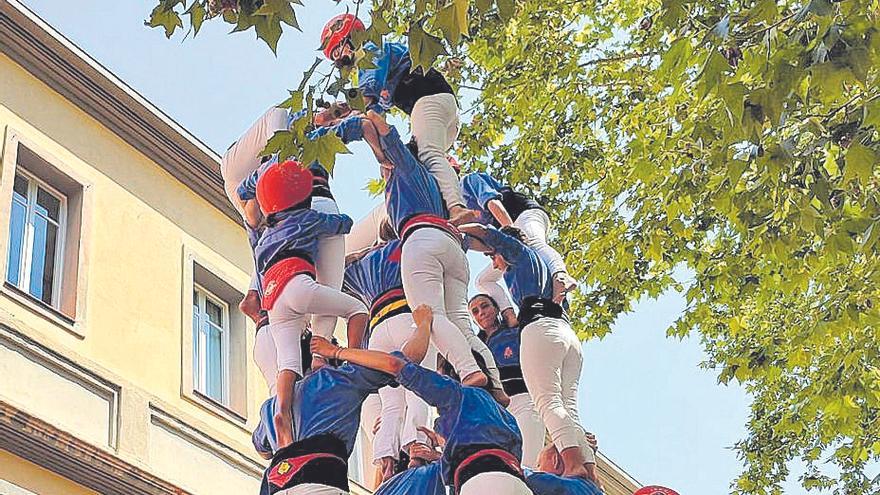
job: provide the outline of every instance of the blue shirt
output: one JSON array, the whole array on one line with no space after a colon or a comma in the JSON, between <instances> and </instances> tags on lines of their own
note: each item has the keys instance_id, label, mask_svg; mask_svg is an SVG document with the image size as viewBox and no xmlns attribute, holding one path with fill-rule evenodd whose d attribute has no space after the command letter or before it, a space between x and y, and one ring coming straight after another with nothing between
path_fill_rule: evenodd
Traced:
<instances>
[{"instance_id":1,"label":"blue shirt","mask_svg":"<svg viewBox=\"0 0 880 495\"><path fill-rule=\"evenodd\" d=\"M318 248L318 241L323 237L349 233L353 224L352 219L346 215L321 213L310 209L298 209L284 211L274 214L276 222L271 226L266 227L255 248L256 265L258 273L264 274L272 261L277 261L286 252L296 251L309 257L314 262Z\"/></svg>"},{"instance_id":2,"label":"blue shirt","mask_svg":"<svg viewBox=\"0 0 880 495\"><path fill-rule=\"evenodd\" d=\"M436 426L437 432L444 436L447 442L440 460L442 476L446 485L453 485L455 467L451 459L456 459L462 450L475 446L492 446L507 451L518 459L522 459L522 436L515 419L507 410L503 408L485 391L479 388L463 386L449 378L415 364L407 363L397 377L399 383L439 410L439 416Z\"/></svg>"},{"instance_id":3,"label":"blue shirt","mask_svg":"<svg viewBox=\"0 0 880 495\"><path fill-rule=\"evenodd\" d=\"M402 227L407 220L418 214L429 214L448 220L448 214L435 178L428 171L416 158L402 141L397 130L392 126L390 133L380 137L380 142L387 158L393 163L394 167L385 189L386 199L386 210L399 236ZM345 120L336 127L337 132L345 143L363 139L360 117L351 121Z\"/></svg>"},{"instance_id":4,"label":"blue shirt","mask_svg":"<svg viewBox=\"0 0 880 495\"><path fill-rule=\"evenodd\" d=\"M351 455L359 428L362 403L368 395L393 382L395 377L382 372L347 363L337 368L325 366L308 375L294 385L293 411L294 423L294 441L300 441L323 434L331 434L346 444L348 456ZM253 441L259 452L274 453L277 449L277 438L273 421L276 398L272 397L261 406L261 422L253 436ZM401 358L400 353L393 353Z\"/></svg>"},{"instance_id":5,"label":"blue shirt","mask_svg":"<svg viewBox=\"0 0 880 495\"><path fill-rule=\"evenodd\" d=\"M368 306L372 305L379 296L392 289L402 288L402 282L400 268L401 244L399 240L393 240L372 250L358 260L349 264L345 269L343 288L357 297Z\"/></svg>"},{"instance_id":6,"label":"blue shirt","mask_svg":"<svg viewBox=\"0 0 880 495\"><path fill-rule=\"evenodd\" d=\"M510 266L506 270L503 275L511 295L518 306L522 306L523 299L530 296L551 300L553 296L553 282L549 267L538 255L534 250L513 237L508 235L493 227L489 226L485 236L482 240L488 247L499 253Z\"/></svg>"},{"instance_id":7,"label":"blue shirt","mask_svg":"<svg viewBox=\"0 0 880 495\"><path fill-rule=\"evenodd\" d=\"M593 482L580 478L572 478L559 476L548 473L532 471L525 469L526 483L534 495L602 495L602 493Z\"/></svg>"},{"instance_id":8,"label":"blue shirt","mask_svg":"<svg viewBox=\"0 0 880 495\"><path fill-rule=\"evenodd\" d=\"M487 207L487 203L492 200L501 200L503 185L490 175L484 172L476 172L465 175L461 180L462 194L468 209L475 210L480 213L479 223L486 225L497 225L496 220Z\"/></svg>"},{"instance_id":9,"label":"blue shirt","mask_svg":"<svg viewBox=\"0 0 880 495\"><path fill-rule=\"evenodd\" d=\"M433 462L426 465L408 469L396 475L383 483L376 491L374 495L446 495L447 493L441 477L441 467L439 462Z\"/></svg>"},{"instance_id":10,"label":"blue shirt","mask_svg":"<svg viewBox=\"0 0 880 495\"><path fill-rule=\"evenodd\" d=\"M405 44L385 42L381 48L369 41L363 45L364 50L373 54L373 62L375 68L359 70L358 78L359 86L363 96L371 98L375 101L368 108L380 113L388 111L393 105L394 92L401 79L411 71L412 63L408 48Z\"/></svg>"}]
</instances>

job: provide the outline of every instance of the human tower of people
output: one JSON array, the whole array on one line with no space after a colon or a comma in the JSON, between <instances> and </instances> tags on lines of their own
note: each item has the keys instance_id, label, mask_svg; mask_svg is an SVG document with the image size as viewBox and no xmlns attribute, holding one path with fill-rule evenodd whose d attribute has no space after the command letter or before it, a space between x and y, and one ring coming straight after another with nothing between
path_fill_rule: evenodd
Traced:
<instances>
[{"instance_id":1,"label":"human tower of people","mask_svg":"<svg viewBox=\"0 0 880 495\"><path fill-rule=\"evenodd\" d=\"M582 363L580 344L567 319L566 293L575 287L561 255L546 242L550 219L538 203L480 171L459 178L459 164L447 155L459 131L458 105L452 88L437 70L414 70L406 45L388 42L379 47L367 42L364 49L374 57L374 68L359 71L358 82L367 110L361 114L340 103L314 114L309 138L335 132L346 143L363 140L371 147L385 182L384 205L358 225L339 212L329 185L329 173L318 163L303 164L277 156L259 157L270 137L308 114L273 108L263 115L224 155L221 169L228 195L245 222L255 261L254 283L239 307L258 324L253 357L272 393L261 409L261 421L252 438L257 451L272 462L264 474L261 494L330 495L349 494L348 464L361 423L374 432L373 455L382 482L377 494L596 494L601 489L595 473L595 439L578 424L577 392ZM352 14L333 17L322 32L323 53L339 67L355 65L351 34L366 27ZM481 293L468 298L468 249L484 252L493 262L476 280ZM394 106L410 117L412 140L405 144L383 115ZM338 317L346 320L346 347L338 346L333 336ZM361 415L365 401L373 404L378 393L378 413ZM471 317L481 331L472 331Z\"/></svg>"}]
</instances>

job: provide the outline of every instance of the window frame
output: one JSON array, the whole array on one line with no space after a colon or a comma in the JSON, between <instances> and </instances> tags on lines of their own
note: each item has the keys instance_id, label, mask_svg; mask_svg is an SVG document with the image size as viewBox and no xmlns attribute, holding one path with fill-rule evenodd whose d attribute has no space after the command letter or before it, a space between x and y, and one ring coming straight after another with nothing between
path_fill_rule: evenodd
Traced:
<instances>
[{"instance_id":1,"label":"window frame","mask_svg":"<svg viewBox=\"0 0 880 495\"><path fill-rule=\"evenodd\" d=\"M194 311L197 306L199 311L195 315L198 322L198 328L193 328L193 391L228 408L231 403L229 374L230 352L230 309L228 303L201 285L193 281L193 296L199 299L192 304ZM208 361L207 357L209 332L205 330L205 325L209 325L219 329L221 336L220 366L221 370L221 397L217 398L209 394L207 384L207 377ZM219 327L211 322L207 313L207 305L209 301L220 308L222 323Z\"/></svg>"},{"instance_id":2,"label":"window frame","mask_svg":"<svg viewBox=\"0 0 880 495\"><path fill-rule=\"evenodd\" d=\"M66 195L23 167L17 165L13 178L20 176L28 180L28 187L25 208L25 224L22 242L22 251L19 255L19 281L17 285L8 279L8 256L11 251L7 252L7 273L4 280L29 296L43 304L47 304L55 310L60 310L60 298L64 280L64 261L67 238L67 207L68 199ZM44 220L57 226L57 237L54 256L54 277L52 287L52 293L49 304L30 292L31 273L33 259L34 237L34 217L40 214L36 211L38 193L41 188L60 201L57 222L46 216ZM10 202L10 223L7 236L7 246L9 244L11 233L11 213L12 203L16 202L14 190Z\"/></svg>"}]
</instances>

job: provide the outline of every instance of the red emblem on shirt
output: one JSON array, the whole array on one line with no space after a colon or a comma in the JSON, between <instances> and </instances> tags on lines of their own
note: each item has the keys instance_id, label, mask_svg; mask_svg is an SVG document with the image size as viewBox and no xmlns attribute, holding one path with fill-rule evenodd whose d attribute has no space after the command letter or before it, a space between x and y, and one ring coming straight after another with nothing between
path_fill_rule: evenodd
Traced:
<instances>
[{"instance_id":1,"label":"red emblem on shirt","mask_svg":"<svg viewBox=\"0 0 880 495\"><path fill-rule=\"evenodd\" d=\"M508 346L509 347L506 347L503 356L504 354L504 358L509 359L513 357L513 352L512 348Z\"/></svg>"},{"instance_id":2,"label":"red emblem on shirt","mask_svg":"<svg viewBox=\"0 0 880 495\"><path fill-rule=\"evenodd\" d=\"M390 97L390 93L387 89L380 92L380 98L384 100L388 100Z\"/></svg>"}]
</instances>

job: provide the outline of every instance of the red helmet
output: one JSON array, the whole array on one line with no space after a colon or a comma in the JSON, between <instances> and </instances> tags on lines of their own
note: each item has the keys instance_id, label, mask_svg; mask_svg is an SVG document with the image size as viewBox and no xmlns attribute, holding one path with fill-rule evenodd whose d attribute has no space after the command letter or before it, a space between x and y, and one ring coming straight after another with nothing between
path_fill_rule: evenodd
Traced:
<instances>
[{"instance_id":1,"label":"red helmet","mask_svg":"<svg viewBox=\"0 0 880 495\"><path fill-rule=\"evenodd\" d=\"M646 486L641 488L632 495L678 495L678 492L668 488L660 486L652 485L654 486Z\"/></svg>"},{"instance_id":2,"label":"red helmet","mask_svg":"<svg viewBox=\"0 0 880 495\"><path fill-rule=\"evenodd\" d=\"M282 163L276 163L268 167L258 180L256 190L257 201L263 214L267 216L284 210L303 202L311 196L313 185L313 177L311 171L296 161L286 161Z\"/></svg>"},{"instance_id":3,"label":"red helmet","mask_svg":"<svg viewBox=\"0 0 880 495\"><path fill-rule=\"evenodd\" d=\"M362 21L352 14L341 14L332 18L325 26L321 35L321 45L323 52L327 59L334 60L331 56L334 49L349 38L350 34L356 30L364 31L366 28Z\"/></svg>"}]
</instances>

